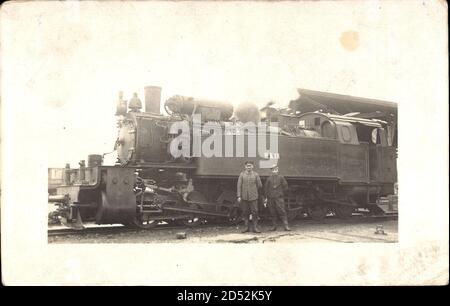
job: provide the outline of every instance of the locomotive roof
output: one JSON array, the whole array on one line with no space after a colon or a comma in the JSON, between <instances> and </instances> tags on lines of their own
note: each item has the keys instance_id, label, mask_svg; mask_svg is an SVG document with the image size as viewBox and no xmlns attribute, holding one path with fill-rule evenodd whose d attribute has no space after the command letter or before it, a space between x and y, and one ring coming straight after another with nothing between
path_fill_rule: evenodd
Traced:
<instances>
[{"instance_id":1,"label":"locomotive roof","mask_svg":"<svg viewBox=\"0 0 450 306\"><path fill-rule=\"evenodd\" d=\"M334 121L340 121L352 123L359 123L364 125L378 127L382 127L382 124L386 124L386 122L381 120L375 119L367 119L354 117L337 115L331 114L326 114L328 117Z\"/></svg>"},{"instance_id":2,"label":"locomotive roof","mask_svg":"<svg viewBox=\"0 0 450 306\"><path fill-rule=\"evenodd\" d=\"M381 120L375 119L367 119L349 116L345 116L326 113L316 112L307 112L309 113L304 113L298 116L298 118L302 118L304 116L313 114L317 115L321 115L326 117L330 119L331 121L340 122L357 123L362 124L367 126L378 127L382 127L386 122Z\"/></svg>"},{"instance_id":3,"label":"locomotive roof","mask_svg":"<svg viewBox=\"0 0 450 306\"><path fill-rule=\"evenodd\" d=\"M302 112L311 112L321 109L326 112L338 114L345 114L357 112L362 113L380 113L380 117L384 117L381 115L397 115L397 103L374 99L364 98L338 94L323 92L299 88L298 92L300 96L298 99L291 101L290 107Z\"/></svg>"}]
</instances>

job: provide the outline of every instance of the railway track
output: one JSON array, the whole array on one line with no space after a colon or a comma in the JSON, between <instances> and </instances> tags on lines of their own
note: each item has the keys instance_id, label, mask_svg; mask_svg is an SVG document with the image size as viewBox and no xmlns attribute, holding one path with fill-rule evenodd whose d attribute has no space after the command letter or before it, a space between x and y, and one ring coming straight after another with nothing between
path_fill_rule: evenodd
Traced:
<instances>
[{"instance_id":1,"label":"railway track","mask_svg":"<svg viewBox=\"0 0 450 306\"><path fill-rule=\"evenodd\" d=\"M118 234L128 232L158 231L161 230L179 230L193 228L224 227L237 226L226 222L217 223L219 222L215 222L213 223L203 223L191 227L184 225L160 224L150 229L140 229L132 228L121 225L101 226L95 225L91 225L81 230L77 229L60 227L48 228L48 236L58 236L81 235L95 234L102 235ZM351 218L345 219L341 219L331 216L325 218L321 220L314 220L306 218L304 219L294 221L300 222L306 224L332 224L351 223L372 222L394 220L398 219L398 215L392 215L372 216L355 214Z\"/></svg>"},{"instance_id":2,"label":"railway track","mask_svg":"<svg viewBox=\"0 0 450 306\"><path fill-rule=\"evenodd\" d=\"M67 228L49 228L48 231L48 236L58 236L75 235L98 234L96 233L109 234L115 234L117 233L135 231L134 229L126 228L125 226L117 225L118 226L98 227L90 227L78 230L77 229Z\"/></svg>"},{"instance_id":3,"label":"railway track","mask_svg":"<svg viewBox=\"0 0 450 306\"><path fill-rule=\"evenodd\" d=\"M179 229L183 227L179 226L175 226L162 224L150 229L139 229L127 227L122 225L100 226L93 226L87 227L83 229L63 228L53 228L48 229L48 236L57 236L76 235L99 234L103 235L116 234L128 232L136 232L147 231L162 230Z\"/></svg>"}]
</instances>

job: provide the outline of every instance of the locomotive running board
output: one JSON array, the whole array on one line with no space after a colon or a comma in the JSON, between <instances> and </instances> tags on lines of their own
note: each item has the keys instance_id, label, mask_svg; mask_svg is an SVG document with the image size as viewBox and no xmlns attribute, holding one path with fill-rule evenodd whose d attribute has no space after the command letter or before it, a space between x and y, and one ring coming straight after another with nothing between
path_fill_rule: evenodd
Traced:
<instances>
[{"instance_id":1,"label":"locomotive running board","mask_svg":"<svg viewBox=\"0 0 450 306\"><path fill-rule=\"evenodd\" d=\"M194 209L184 208L177 206L163 206L162 209L164 210L168 210L182 212L191 213L199 215L219 216L220 217L228 217L231 216L227 213L223 213L206 211L202 210Z\"/></svg>"}]
</instances>

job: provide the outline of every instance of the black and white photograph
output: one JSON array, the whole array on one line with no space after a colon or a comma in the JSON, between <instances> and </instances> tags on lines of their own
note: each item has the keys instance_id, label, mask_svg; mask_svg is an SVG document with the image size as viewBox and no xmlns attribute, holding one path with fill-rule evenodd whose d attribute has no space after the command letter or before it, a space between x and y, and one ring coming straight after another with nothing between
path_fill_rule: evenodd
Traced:
<instances>
[{"instance_id":1,"label":"black and white photograph","mask_svg":"<svg viewBox=\"0 0 450 306\"><path fill-rule=\"evenodd\" d=\"M73 1L8 1L1 6L1 182L2 282L6 285L265 285L448 285L448 73L447 2L438 1Z\"/></svg>"}]
</instances>

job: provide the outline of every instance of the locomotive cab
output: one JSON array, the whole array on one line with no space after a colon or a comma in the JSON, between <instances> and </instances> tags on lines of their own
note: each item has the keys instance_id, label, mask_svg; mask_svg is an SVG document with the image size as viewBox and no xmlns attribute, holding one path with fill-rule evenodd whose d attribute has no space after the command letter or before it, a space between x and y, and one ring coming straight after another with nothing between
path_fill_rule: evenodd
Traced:
<instances>
[{"instance_id":1,"label":"locomotive cab","mask_svg":"<svg viewBox=\"0 0 450 306\"><path fill-rule=\"evenodd\" d=\"M348 182L356 179L369 185L378 185L386 191L378 193L393 193L390 189L397 180L396 165L396 148L389 144L386 128L387 123L381 120L357 118L355 117L318 113L306 113L298 117L298 124L306 128L315 130L325 139L332 139L338 141L338 176L342 182Z\"/></svg>"}]
</instances>

